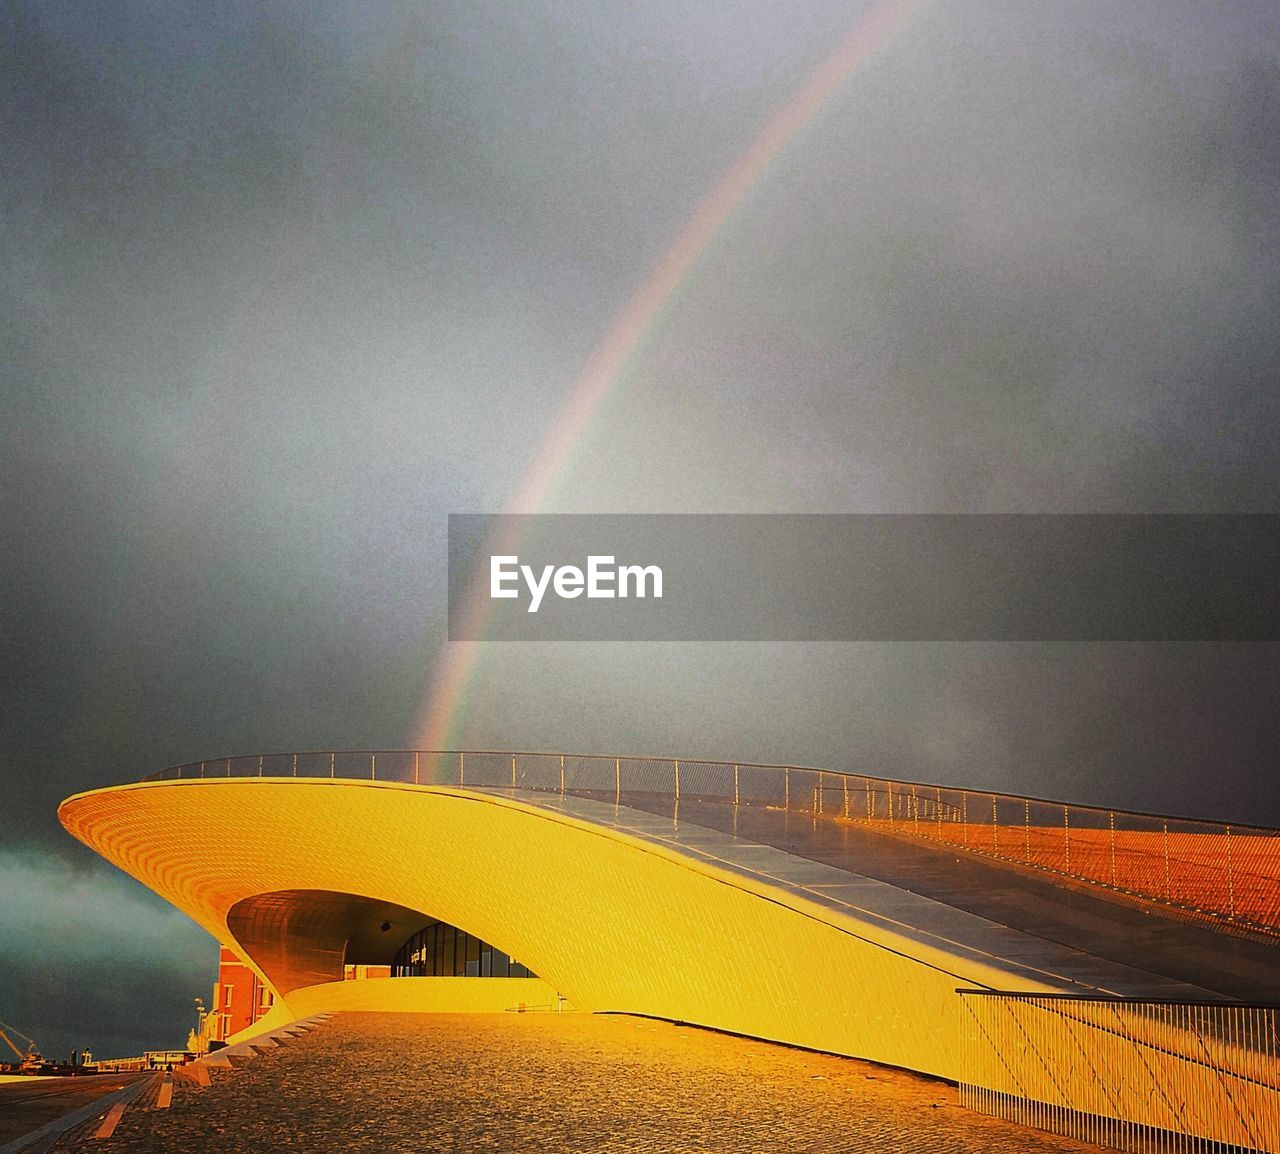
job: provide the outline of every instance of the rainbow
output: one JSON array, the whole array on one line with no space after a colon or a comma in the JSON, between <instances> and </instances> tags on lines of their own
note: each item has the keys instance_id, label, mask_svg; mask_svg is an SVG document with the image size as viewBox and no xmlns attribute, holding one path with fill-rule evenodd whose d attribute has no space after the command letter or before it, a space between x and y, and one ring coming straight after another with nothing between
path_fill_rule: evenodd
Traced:
<instances>
[{"instance_id":1,"label":"rainbow","mask_svg":"<svg viewBox=\"0 0 1280 1154\"><path fill-rule=\"evenodd\" d=\"M883 0L866 13L835 52L821 64L800 89L771 117L757 137L706 195L642 284L616 315L589 356L533 457L530 469L503 511L507 513L530 513L539 511L604 398L730 216L789 142L835 94L856 69L899 30L924 0ZM414 736L416 749L449 750L457 737L465 709L466 696L480 656L482 641L445 641L436 657ZM463 635L480 637L488 611L487 574L481 574L468 587L462 609ZM513 541L494 541L491 553L516 553Z\"/></svg>"}]
</instances>

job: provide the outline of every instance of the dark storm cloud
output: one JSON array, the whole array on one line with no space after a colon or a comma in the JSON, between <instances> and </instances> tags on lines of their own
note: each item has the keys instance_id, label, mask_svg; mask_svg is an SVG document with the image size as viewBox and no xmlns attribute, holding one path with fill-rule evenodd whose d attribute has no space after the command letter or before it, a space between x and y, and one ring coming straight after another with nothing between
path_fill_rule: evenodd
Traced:
<instances>
[{"instance_id":1,"label":"dark storm cloud","mask_svg":"<svg viewBox=\"0 0 1280 1154\"><path fill-rule=\"evenodd\" d=\"M980 5L935 10L889 63L858 78L794 148L716 252L626 404L643 432L626 446L638 454L641 439L678 445L728 507L752 508L765 491L784 509L801 500L821 508L1111 510L1275 508L1277 488L1276 309L1280 172L1270 130L1280 93L1280 71L1260 53L1176 69L1151 43L1095 28L1065 44L1028 45L1042 20L1033 6L1020 5L994 21ZM726 422L686 421L673 403L691 376L713 397L734 389L738 406L700 402ZM653 470L653 485L675 498L681 470ZM638 503L634 488L603 497Z\"/></svg>"},{"instance_id":2,"label":"dark storm cloud","mask_svg":"<svg viewBox=\"0 0 1280 1154\"><path fill-rule=\"evenodd\" d=\"M15 596L6 600L11 708L28 720L7 730L13 764L59 765L59 773L24 773L3 821L47 832L60 793L232 746L401 743L434 645L442 632L443 524L450 509L497 505L533 451L532 437L612 308L709 180L822 48L826 27L806 17L783 55L769 46L775 27L713 22L691 39L674 7L630 16L619 25L586 6L523 12L474 6L385 9L365 20L342 9L228 7L217 15L155 4L95 9L56 4L9 8L5 42L7 267L0 285L6 304L5 530Z\"/></svg>"},{"instance_id":3,"label":"dark storm cloud","mask_svg":"<svg viewBox=\"0 0 1280 1154\"><path fill-rule=\"evenodd\" d=\"M0 958L0 996L6 1020L33 1037L46 1058L65 1061L72 1050L91 1045L99 1057L126 1056L146 1049L185 1045L186 1030L195 1024L194 994L203 994L206 1005L216 966L216 943L156 896L112 869L89 862L73 867L36 844L0 846L0 864L6 884L0 888L0 923L5 933ZM165 1022L171 1036L158 1037L155 1022Z\"/></svg>"},{"instance_id":4,"label":"dark storm cloud","mask_svg":"<svg viewBox=\"0 0 1280 1154\"><path fill-rule=\"evenodd\" d=\"M858 77L790 149L705 260L699 276L607 410L558 507L569 510L1275 510L1277 492L1280 344L1276 334L1280 184L1272 131L1280 93L1274 14L1235 8L1235 26L1204 6L1049 9L995 4L935 7L879 66ZM675 739L702 753L866 766L906 776L1278 822L1268 768L1280 667L1272 647L857 647L834 654L789 646L695 653L668 646L582 647L565 661L555 695L594 703L578 745L604 746L624 710L637 718L627 738L659 753ZM546 654L538 647L505 646L488 658L493 678L472 710L477 742L500 741L518 707L505 703L514 685L536 695ZM549 695L518 718L545 745L564 740Z\"/></svg>"},{"instance_id":5,"label":"dark storm cloud","mask_svg":"<svg viewBox=\"0 0 1280 1154\"><path fill-rule=\"evenodd\" d=\"M61 797L191 758L271 749L404 743L443 629L445 515L500 508L593 343L703 194L867 5L769 4L95 5L44 0L0 13L0 352L0 786L0 839L34 844L20 866L34 891L55 893L70 869L143 934L145 958L107 931L47 940L53 973L132 974L168 989L166 1010L138 1011L138 1037L171 1042L206 977L186 968L210 943L122 882L116 889L55 826ZM1280 30L1274 4L1176 1L1071 4L931 3L793 140L700 261L578 446L552 504L573 511L1231 511L1276 509L1278 370ZM1089 800L1280 821L1267 787L1278 669L1269 649L796 646L503 646L485 656L464 738L473 745L615 750L845 765ZM0 989L32 985L29 946L42 932L11 905L0 911ZM119 1017L83 1003L68 1011L87 1041L127 1038ZM33 995L21 1002L29 1030L63 1012Z\"/></svg>"}]
</instances>

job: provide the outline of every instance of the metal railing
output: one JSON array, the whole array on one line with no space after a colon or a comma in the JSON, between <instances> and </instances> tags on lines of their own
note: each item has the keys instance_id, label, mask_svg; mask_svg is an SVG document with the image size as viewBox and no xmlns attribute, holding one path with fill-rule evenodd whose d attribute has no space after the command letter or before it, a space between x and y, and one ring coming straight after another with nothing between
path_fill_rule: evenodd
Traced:
<instances>
[{"instance_id":1,"label":"metal railing","mask_svg":"<svg viewBox=\"0 0 1280 1154\"><path fill-rule=\"evenodd\" d=\"M1280 1153L1280 1006L1009 993L960 989L960 1098L965 1107L1019 1123L1124 1150L1186 1152L1234 1150Z\"/></svg>"},{"instance_id":2,"label":"metal railing","mask_svg":"<svg viewBox=\"0 0 1280 1154\"><path fill-rule=\"evenodd\" d=\"M615 801L641 796L762 806L865 826L1075 880L1189 918L1280 938L1280 830L1071 804L1023 796L900 781L838 771L779 765L506 751L335 751L256 755L195 762L160 771L145 780L239 777L316 777L547 791Z\"/></svg>"}]
</instances>

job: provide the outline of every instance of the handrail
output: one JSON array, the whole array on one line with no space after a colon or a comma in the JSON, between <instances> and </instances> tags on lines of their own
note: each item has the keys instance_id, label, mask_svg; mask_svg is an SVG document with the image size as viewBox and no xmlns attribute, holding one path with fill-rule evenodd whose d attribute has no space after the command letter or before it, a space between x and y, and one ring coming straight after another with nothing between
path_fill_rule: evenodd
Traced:
<instances>
[{"instance_id":1,"label":"handrail","mask_svg":"<svg viewBox=\"0 0 1280 1154\"><path fill-rule=\"evenodd\" d=\"M1129 1149L1157 1150L1193 1154L1224 1149L1280 1152L1280 1006L1237 1003L960 989L960 1091L961 1104L981 1112L1088 1141Z\"/></svg>"},{"instance_id":2,"label":"handrail","mask_svg":"<svg viewBox=\"0 0 1280 1154\"><path fill-rule=\"evenodd\" d=\"M856 772L776 764L517 751L354 750L258 754L188 763L152 773L144 781L248 777L319 777L475 788L514 788L592 797L617 803L641 795L687 805L714 802L771 808L866 827L1082 882L1189 919L1280 938L1280 830L1262 826L1179 817L872 776Z\"/></svg>"},{"instance_id":3,"label":"handrail","mask_svg":"<svg viewBox=\"0 0 1280 1154\"><path fill-rule=\"evenodd\" d=\"M1049 1002L1087 1003L1107 1005L1128 1005L1182 1007L1207 1007L1218 1009L1280 1011L1280 1003L1243 1001L1228 997L1212 998L1177 998L1144 996L1137 998L1131 996L1106 993L1081 993L1062 991L1022 991L972 987L957 987L955 992L964 997L979 997L1030 1000Z\"/></svg>"},{"instance_id":4,"label":"handrail","mask_svg":"<svg viewBox=\"0 0 1280 1154\"><path fill-rule=\"evenodd\" d=\"M937 789L939 784L902 778L878 777L855 771L787 763L760 763L657 756L578 753L565 751L472 749L448 750L385 749L369 750L313 750L279 751L273 753L223 756L180 764L156 771L141 778L143 782L166 779L176 770L238 761L311 756L371 757L396 756L430 756L559 757L642 764L683 762L688 765L739 767L745 769L792 770L882 782L921 789ZM991 796L1071 808L1101 814L1112 813L1189 822L1212 822L1219 825L1229 824L1236 829L1280 835L1280 827L1237 822L1229 823L1152 811L1100 806L1028 794L1016 794L980 788L965 787L965 792L974 796ZM943 790L959 791L961 787L941 786Z\"/></svg>"}]
</instances>

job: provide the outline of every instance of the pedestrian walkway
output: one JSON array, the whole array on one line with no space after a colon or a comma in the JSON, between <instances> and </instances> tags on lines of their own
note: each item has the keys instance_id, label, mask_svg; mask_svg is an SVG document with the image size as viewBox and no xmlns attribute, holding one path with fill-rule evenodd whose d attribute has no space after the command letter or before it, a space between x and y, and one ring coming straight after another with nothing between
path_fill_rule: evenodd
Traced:
<instances>
[{"instance_id":1,"label":"pedestrian walkway","mask_svg":"<svg viewBox=\"0 0 1280 1154\"><path fill-rule=\"evenodd\" d=\"M850 823L754 805L732 806L716 800L673 800L653 795L625 795L623 805L583 797L527 790L481 790L615 829L769 884L873 924L913 929L922 945L939 940L999 963L1007 971L1010 989L1026 988L1025 980L1046 982L1065 992L1101 992L1131 997L1280 1002L1280 945L1232 935L1214 928L1166 916L1067 885L1053 876Z\"/></svg>"},{"instance_id":2,"label":"pedestrian walkway","mask_svg":"<svg viewBox=\"0 0 1280 1154\"><path fill-rule=\"evenodd\" d=\"M874 1154L1060 1154L1097 1149L963 1110L953 1086L867 1063L633 1017L568 1013L476 1015L341 1014L303 1039L260 1055L244 1068L215 1072L209 1089L179 1079L170 1110L128 1110L109 1139L82 1138L73 1149L101 1154L251 1154L292 1148L315 1154L460 1151L522 1152L543 1150L573 1154L617 1150L678 1154L685 1151L829 1152L846 1150Z\"/></svg>"}]
</instances>

